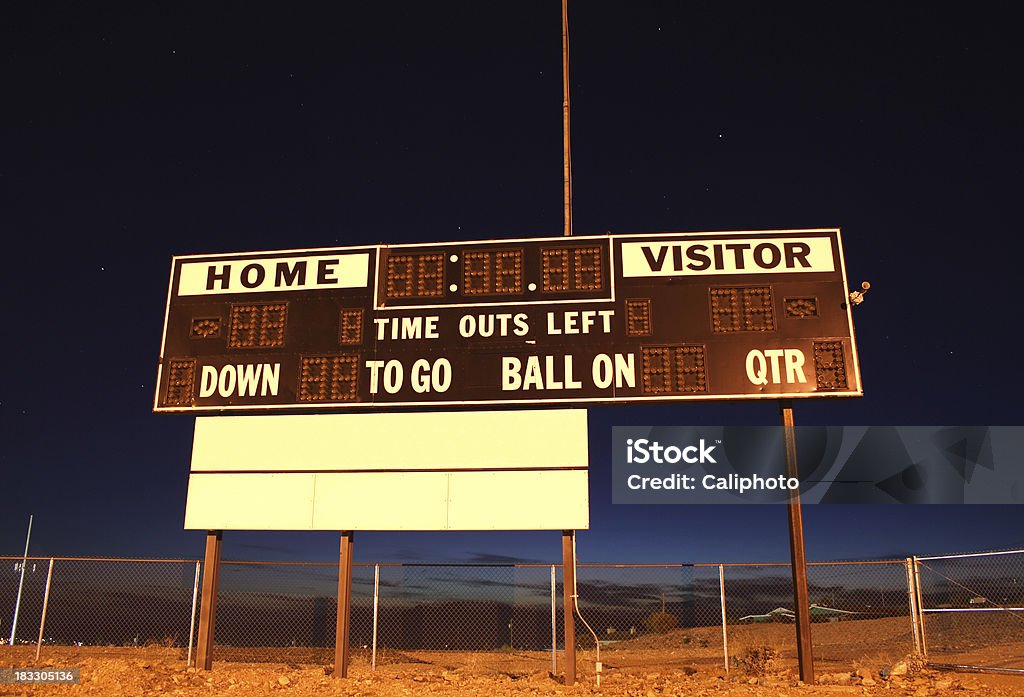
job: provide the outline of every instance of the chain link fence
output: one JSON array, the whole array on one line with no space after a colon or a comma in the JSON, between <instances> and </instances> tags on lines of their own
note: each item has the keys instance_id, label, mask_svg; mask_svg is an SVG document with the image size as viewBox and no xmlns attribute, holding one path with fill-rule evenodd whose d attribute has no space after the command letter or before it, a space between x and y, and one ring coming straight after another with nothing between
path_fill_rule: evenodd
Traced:
<instances>
[{"instance_id":1,"label":"chain link fence","mask_svg":"<svg viewBox=\"0 0 1024 697\"><path fill-rule=\"evenodd\" d=\"M276 563L221 561L217 601L214 643L218 660L255 662L272 660L289 663L328 663L332 662L337 610L338 564L320 563Z\"/></svg>"},{"instance_id":2,"label":"chain link fence","mask_svg":"<svg viewBox=\"0 0 1024 697\"><path fill-rule=\"evenodd\" d=\"M37 639L36 633L40 623L49 565L49 560L30 558L24 563L21 557L14 558L4 557L0 563L0 605L5 611L0 618L0 641L7 643L12 641L19 644L35 643Z\"/></svg>"},{"instance_id":3,"label":"chain link fence","mask_svg":"<svg viewBox=\"0 0 1024 697\"><path fill-rule=\"evenodd\" d=\"M552 640L551 567L546 565L379 565L379 605L376 666L413 662L432 662L450 669L459 668L521 673L550 669ZM489 654L486 661L481 660L481 654Z\"/></svg>"},{"instance_id":4,"label":"chain link fence","mask_svg":"<svg viewBox=\"0 0 1024 697\"><path fill-rule=\"evenodd\" d=\"M813 563L808 566L814 657L820 671L829 672L886 663L925 649L934 662L997 668L1024 668L1017 639L1024 628L1024 552L921 558L903 561ZM576 586L581 617L575 621L579 674L593 673L599 653L606 670L661 670L703 665L734 669L755 657L772 659L779 668L796 668L796 655L792 585L789 564L579 564ZM412 662L511 675L564 670L562 565L540 564L355 564L353 568L350 637L352 661L382 670ZM184 661L192 656L200 608L201 562L194 560L28 558L23 573L21 557L0 557L0 642L45 651L48 645L88 647L95 652L130 652L139 647L166 649ZM333 664L338 578L337 563L222 561L217 602L214 655L217 660Z\"/></svg>"},{"instance_id":5,"label":"chain link fence","mask_svg":"<svg viewBox=\"0 0 1024 697\"><path fill-rule=\"evenodd\" d=\"M1024 575L1024 549L916 558L916 563L921 602L920 610L925 654L931 663L1019 673L1024 671Z\"/></svg>"},{"instance_id":6,"label":"chain link fence","mask_svg":"<svg viewBox=\"0 0 1024 697\"><path fill-rule=\"evenodd\" d=\"M905 561L812 563L807 566L813 651L816 665L821 672L841 672L857 664L889 664L915 651L915 645ZM724 590L729 663L734 665L755 657L759 660L772 660L776 665L795 668L797 661L792 583L789 564L742 565L730 564L721 567Z\"/></svg>"},{"instance_id":7,"label":"chain link fence","mask_svg":"<svg viewBox=\"0 0 1024 697\"><path fill-rule=\"evenodd\" d=\"M854 663L861 663L872 666L890 665L916 651L911 612L911 589L908 585L907 562L903 560L894 562L811 564L808 571L814 657L823 671L838 672Z\"/></svg>"},{"instance_id":8,"label":"chain link fence","mask_svg":"<svg viewBox=\"0 0 1024 697\"><path fill-rule=\"evenodd\" d=\"M22 583L22 557L0 557L0 613L2 642L18 645L42 645L87 646L102 649L155 646L186 649L189 645L193 599L200 568L196 560L45 558L30 557L24 561L24 579Z\"/></svg>"}]
</instances>

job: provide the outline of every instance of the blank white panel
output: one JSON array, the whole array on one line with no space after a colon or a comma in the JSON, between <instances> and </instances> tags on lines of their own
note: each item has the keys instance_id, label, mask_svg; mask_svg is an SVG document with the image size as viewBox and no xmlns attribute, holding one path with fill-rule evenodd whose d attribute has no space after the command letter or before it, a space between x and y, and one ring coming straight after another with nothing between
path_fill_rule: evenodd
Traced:
<instances>
[{"instance_id":1,"label":"blank white panel","mask_svg":"<svg viewBox=\"0 0 1024 697\"><path fill-rule=\"evenodd\" d=\"M198 417L196 422L191 471L259 470L264 471L369 469L440 469L548 467L584 467L588 466L587 413L585 409L552 410L251 416Z\"/></svg>"},{"instance_id":2,"label":"blank white panel","mask_svg":"<svg viewBox=\"0 0 1024 697\"><path fill-rule=\"evenodd\" d=\"M190 476L184 529L219 530L513 530L581 529L589 528L588 473L584 470L550 470L546 471L460 472L217 474L194 474Z\"/></svg>"},{"instance_id":3,"label":"blank white panel","mask_svg":"<svg viewBox=\"0 0 1024 697\"><path fill-rule=\"evenodd\" d=\"M405 472L401 473L317 473L312 528L319 530L447 530L448 504L447 495L449 474L441 472Z\"/></svg>"},{"instance_id":4,"label":"blank white panel","mask_svg":"<svg viewBox=\"0 0 1024 697\"><path fill-rule=\"evenodd\" d=\"M313 510L314 475L290 473L286 474L202 474L190 475L184 529L221 530L239 529L246 530L310 530Z\"/></svg>"},{"instance_id":5,"label":"blank white panel","mask_svg":"<svg viewBox=\"0 0 1024 697\"><path fill-rule=\"evenodd\" d=\"M584 470L561 470L557 471L485 472L460 472L451 474L449 490L448 530L512 530L589 529L588 472Z\"/></svg>"}]
</instances>

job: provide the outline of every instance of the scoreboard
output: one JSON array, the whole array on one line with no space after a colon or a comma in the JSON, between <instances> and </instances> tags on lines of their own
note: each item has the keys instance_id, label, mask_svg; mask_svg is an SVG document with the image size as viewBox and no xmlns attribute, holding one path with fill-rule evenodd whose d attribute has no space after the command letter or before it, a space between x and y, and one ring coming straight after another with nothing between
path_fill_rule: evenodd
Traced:
<instances>
[{"instance_id":1,"label":"scoreboard","mask_svg":"<svg viewBox=\"0 0 1024 697\"><path fill-rule=\"evenodd\" d=\"M665 402L688 400L860 396L862 392L839 229L586 236L354 247L175 257L172 264L154 408L158 412L214 413L231 411L384 410L401 407Z\"/></svg>"}]
</instances>

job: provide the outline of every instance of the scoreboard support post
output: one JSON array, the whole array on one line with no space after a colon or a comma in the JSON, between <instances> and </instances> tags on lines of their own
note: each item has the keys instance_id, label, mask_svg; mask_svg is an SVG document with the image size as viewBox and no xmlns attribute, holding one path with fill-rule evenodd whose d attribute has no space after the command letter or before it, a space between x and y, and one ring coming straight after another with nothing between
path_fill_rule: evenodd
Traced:
<instances>
[{"instance_id":1,"label":"scoreboard support post","mask_svg":"<svg viewBox=\"0 0 1024 697\"><path fill-rule=\"evenodd\" d=\"M574 530L565 530L562 534L563 580L563 607L565 658L565 685L575 685L576 675L575 628L574 623L575 593L575 571Z\"/></svg>"},{"instance_id":2,"label":"scoreboard support post","mask_svg":"<svg viewBox=\"0 0 1024 697\"><path fill-rule=\"evenodd\" d=\"M340 541L336 637L334 678L346 678L348 674L351 597L353 531L341 532Z\"/></svg>"},{"instance_id":3,"label":"scoreboard support post","mask_svg":"<svg viewBox=\"0 0 1024 697\"><path fill-rule=\"evenodd\" d=\"M212 651L214 640L216 609L216 604L218 592L222 539L222 530L208 531L206 541L198 640L196 658L196 668L202 670L212 670Z\"/></svg>"},{"instance_id":4,"label":"scoreboard support post","mask_svg":"<svg viewBox=\"0 0 1024 697\"><path fill-rule=\"evenodd\" d=\"M809 597L807 581L807 570L804 543L801 506L799 488L791 491L788 507L788 516L793 587L796 621L796 636L800 679L805 683L810 684L814 682L813 651L811 636ZM786 450L786 478L798 478L799 472L796 449L794 420L791 400L780 400L780 407Z\"/></svg>"}]
</instances>

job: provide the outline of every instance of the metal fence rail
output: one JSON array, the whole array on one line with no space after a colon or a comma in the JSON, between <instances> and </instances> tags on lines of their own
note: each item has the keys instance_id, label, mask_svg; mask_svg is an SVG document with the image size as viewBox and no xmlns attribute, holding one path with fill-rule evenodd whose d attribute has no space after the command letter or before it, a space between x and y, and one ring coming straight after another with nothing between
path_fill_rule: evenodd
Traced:
<instances>
[{"instance_id":1,"label":"metal fence rail","mask_svg":"<svg viewBox=\"0 0 1024 697\"><path fill-rule=\"evenodd\" d=\"M350 640L353 660L379 668L413 662L511 673L560 671L564 644L561 564L354 564ZM796 666L789 564L676 564L579 564L577 576L580 612L595 632L606 670L659 669L704 664L731 669L749 653L768 650L780 668ZM177 650L183 660L191 658L200 601L196 590L202 563L198 560L54 558L49 596L45 588L51 558L28 558L16 632L18 644L88 646L100 652L159 646ZM263 562L225 561L221 563L214 653L217 660L333 663L338 565L330 562ZM829 670L844 670L857 661L889 662L916 650L911 588L905 560L811 564L808 569L815 658ZM0 631L10 635L22 557L0 557ZM578 621L576 633L580 674L593 671L598 647L589 631Z\"/></svg>"}]
</instances>

